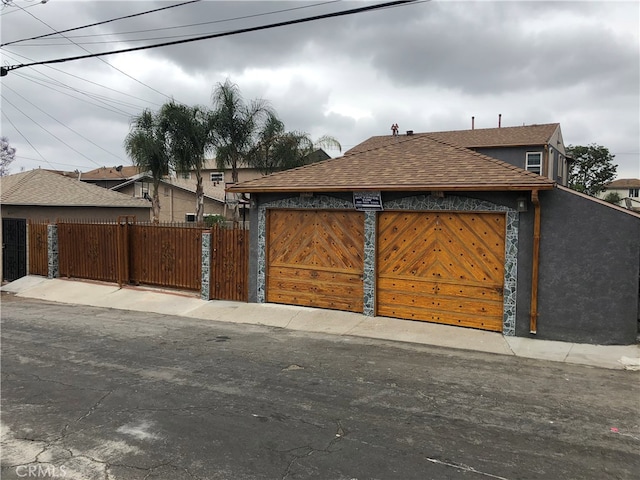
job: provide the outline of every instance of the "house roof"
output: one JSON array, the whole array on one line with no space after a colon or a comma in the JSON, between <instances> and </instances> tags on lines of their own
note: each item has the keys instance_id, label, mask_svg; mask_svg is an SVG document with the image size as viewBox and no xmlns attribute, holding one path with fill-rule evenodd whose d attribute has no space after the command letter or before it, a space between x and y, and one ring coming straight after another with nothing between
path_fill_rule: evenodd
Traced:
<instances>
[{"instance_id":1,"label":"house roof","mask_svg":"<svg viewBox=\"0 0 640 480\"><path fill-rule=\"evenodd\" d=\"M118 167L101 167L81 174L81 180L111 180L128 179L141 172L137 166L120 166Z\"/></svg>"},{"instance_id":2,"label":"house roof","mask_svg":"<svg viewBox=\"0 0 640 480\"><path fill-rule=\"evenodd\" d=\"M345 155L353 154L391 144L401 139L408 138L419 138L425 136L461 147L470 148L518 146L529 146L546 145L559 127L558 123L522 126L451 131L424 133L416 133L412 135L405 135L395 136L389 135L373 137L347 151Z\"/></svg>"},{"instance_id":3,"label":"house roof","mask_svg":"<svg viewBox=\"0 0 640 480\"><path fill-rule=\"evenodd\" d=\"M615 189L636 188L640 188L640 179L627 178L629 179L618 179L611 182L606 185L605 188L610 189Z\"/></svg>"},{"instance_id":4,"label":"house roof","mask_svg":"<svg viewBox=\"0 0 640 480\"><path fill-rule=\"evenodd\" d=\"M556 184L552 180L474 151L437 140L427 135L397 137L393 143L344 156L277 173L265 177L240 183L227 188L231 192L273 192L372 191L446 191L517 190L550 189Z\"/></svg>"},{"instance_id":5,"label":"house roof","mask_svg":"<svg viewBox=\"0 0 640 480\"><path fill-rule=\"evenodd\" d=\"M13 205L54 206L66 206L115 207L151 208L150 203L143 199L139 199L61 175L41 169L35 169L30 171L16 174L0 178L0 187L1 191L0 200L2 204Z\"/></svg>"}]
</instances>

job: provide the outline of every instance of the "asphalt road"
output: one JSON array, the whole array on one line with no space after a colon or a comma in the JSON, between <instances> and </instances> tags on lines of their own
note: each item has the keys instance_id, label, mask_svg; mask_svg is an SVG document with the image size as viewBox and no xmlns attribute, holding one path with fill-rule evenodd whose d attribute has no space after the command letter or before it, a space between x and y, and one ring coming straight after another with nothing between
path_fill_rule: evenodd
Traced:
<instances>
[{"instance_id":1,"label":"asphalt road","mask_svg":"<svg viewBox=\"0 0 640 480\"><path fill-rule=\"evenodd\" d=\"M499 479L637 479L640 471L640 373L611 370L411 344L303 333L243 324L231 324L110 309L62 305L2 294L2 390L2 478L145 479L455 479L476 480Z\"/></svg>"}]
</instances>

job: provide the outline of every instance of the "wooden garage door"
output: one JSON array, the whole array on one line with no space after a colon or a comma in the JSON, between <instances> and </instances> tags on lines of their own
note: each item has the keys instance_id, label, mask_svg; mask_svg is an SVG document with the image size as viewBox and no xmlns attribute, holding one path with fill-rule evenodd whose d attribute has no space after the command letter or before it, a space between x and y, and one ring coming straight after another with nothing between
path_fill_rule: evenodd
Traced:
<instances>
[{"instance_id":1,"label":"wooden garage door","mask_svg":"<svg viewBox=\"0 0 640 480\"><path fill-rule=\"evenodd\" d=\"M348 211L279 210L268 210L266 302L280 303L359 312L363 312L364 216L362 212Z\"/></svg>"},{"instance_id":2,"label":"wooden garage door","mask_svg":"<svg viewBox=\"0 0 640 480\"><path fill-rule=\"evenodd\" d=\"M501 213L447 212L384 212L379 215L377 259L378 270L377 287L377 315L472 327L501 332L503 321L503 307L505 215Z\"/></svg>"}]
</instances>

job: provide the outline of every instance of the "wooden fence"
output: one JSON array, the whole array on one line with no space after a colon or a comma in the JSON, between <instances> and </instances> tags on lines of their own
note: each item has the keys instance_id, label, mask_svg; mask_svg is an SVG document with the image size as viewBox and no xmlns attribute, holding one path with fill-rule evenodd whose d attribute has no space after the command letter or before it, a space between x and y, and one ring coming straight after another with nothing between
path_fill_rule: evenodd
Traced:
<instances>
[{"instance_id":1,"label":"wooden fence","mask_svg":"<svg viewBox=\"0 0 640 480\"><path fill-rule=\"evenodd\" d=\"M210 299L220 299L240 301L248 301L248 270L249 248L249 231L237 228L226 229L216 226L211 229L211 258L210 281Z\"/></svg>"},{"instance_id":2,"label":"wooden fence","mask_svg":"<svg viewBox=\"0 0 640 480\"><path fill-rule=\"evenodd\" d=\"M48 222L38 222L30 220L28 224L28 251L29 273L35 275L48 276L48 238L47 234Z\"/></svg>"},{"instance_id":3,"label":"wooden fence","mask_svg":"<svg viewBox=\"0 0 640 480\"><path fill-rule=\"evenodd\" d=\"M139 284L145 284L178 288L190 290L200 290L202 266L201 259L203 228L152 225L131 225L129 239L130 264L131 268L129 276L130 281Z\"/></svg>"},{"instance_id":4,"label":"wooden fence","mask_svg":"<svg viewBox=\"0 0 640 480\"><path fill-rule=\"evenodd\" d=\"M117 222L99 223L84 223L64 221L58 221L58 238L59 272L62 277L91 279L122 284L131 283L200 291L202 286L202 234L211 231L210 299L248 301L248 270L249 238L248 231L238 228L223 228L218 226L208 229L198 224L137 224L132 217L122 217ZM45 224L45 272L40 274L46 275L46 228Z\"/></svg>"}]
</instances>

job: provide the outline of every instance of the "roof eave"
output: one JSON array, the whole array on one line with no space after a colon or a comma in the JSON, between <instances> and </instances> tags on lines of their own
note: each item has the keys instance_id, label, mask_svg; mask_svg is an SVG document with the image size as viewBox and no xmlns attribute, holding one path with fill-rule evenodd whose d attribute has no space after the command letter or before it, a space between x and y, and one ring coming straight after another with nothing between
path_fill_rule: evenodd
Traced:
<instances>
[{"instance_id":1,"label":"roof eave","mask_svg":"<svg viewBox=\"0 0 640 480\"><path fill-rule=\"evenodd\" d=\"M390 192L405 191L514 191L552 190L555 187L556 183L546 183L542 184L516 184L506 185L484 184L438 185L400 185L396 186L382 185L371 185L367 186L357 185L335 186L310 186L302 187L296 186L244 187L240 186L226 188L228 192L237 193L287 193L316 192L320 193L329 192L375 191L386 191Z\"/></svg>"}]
</instances>

